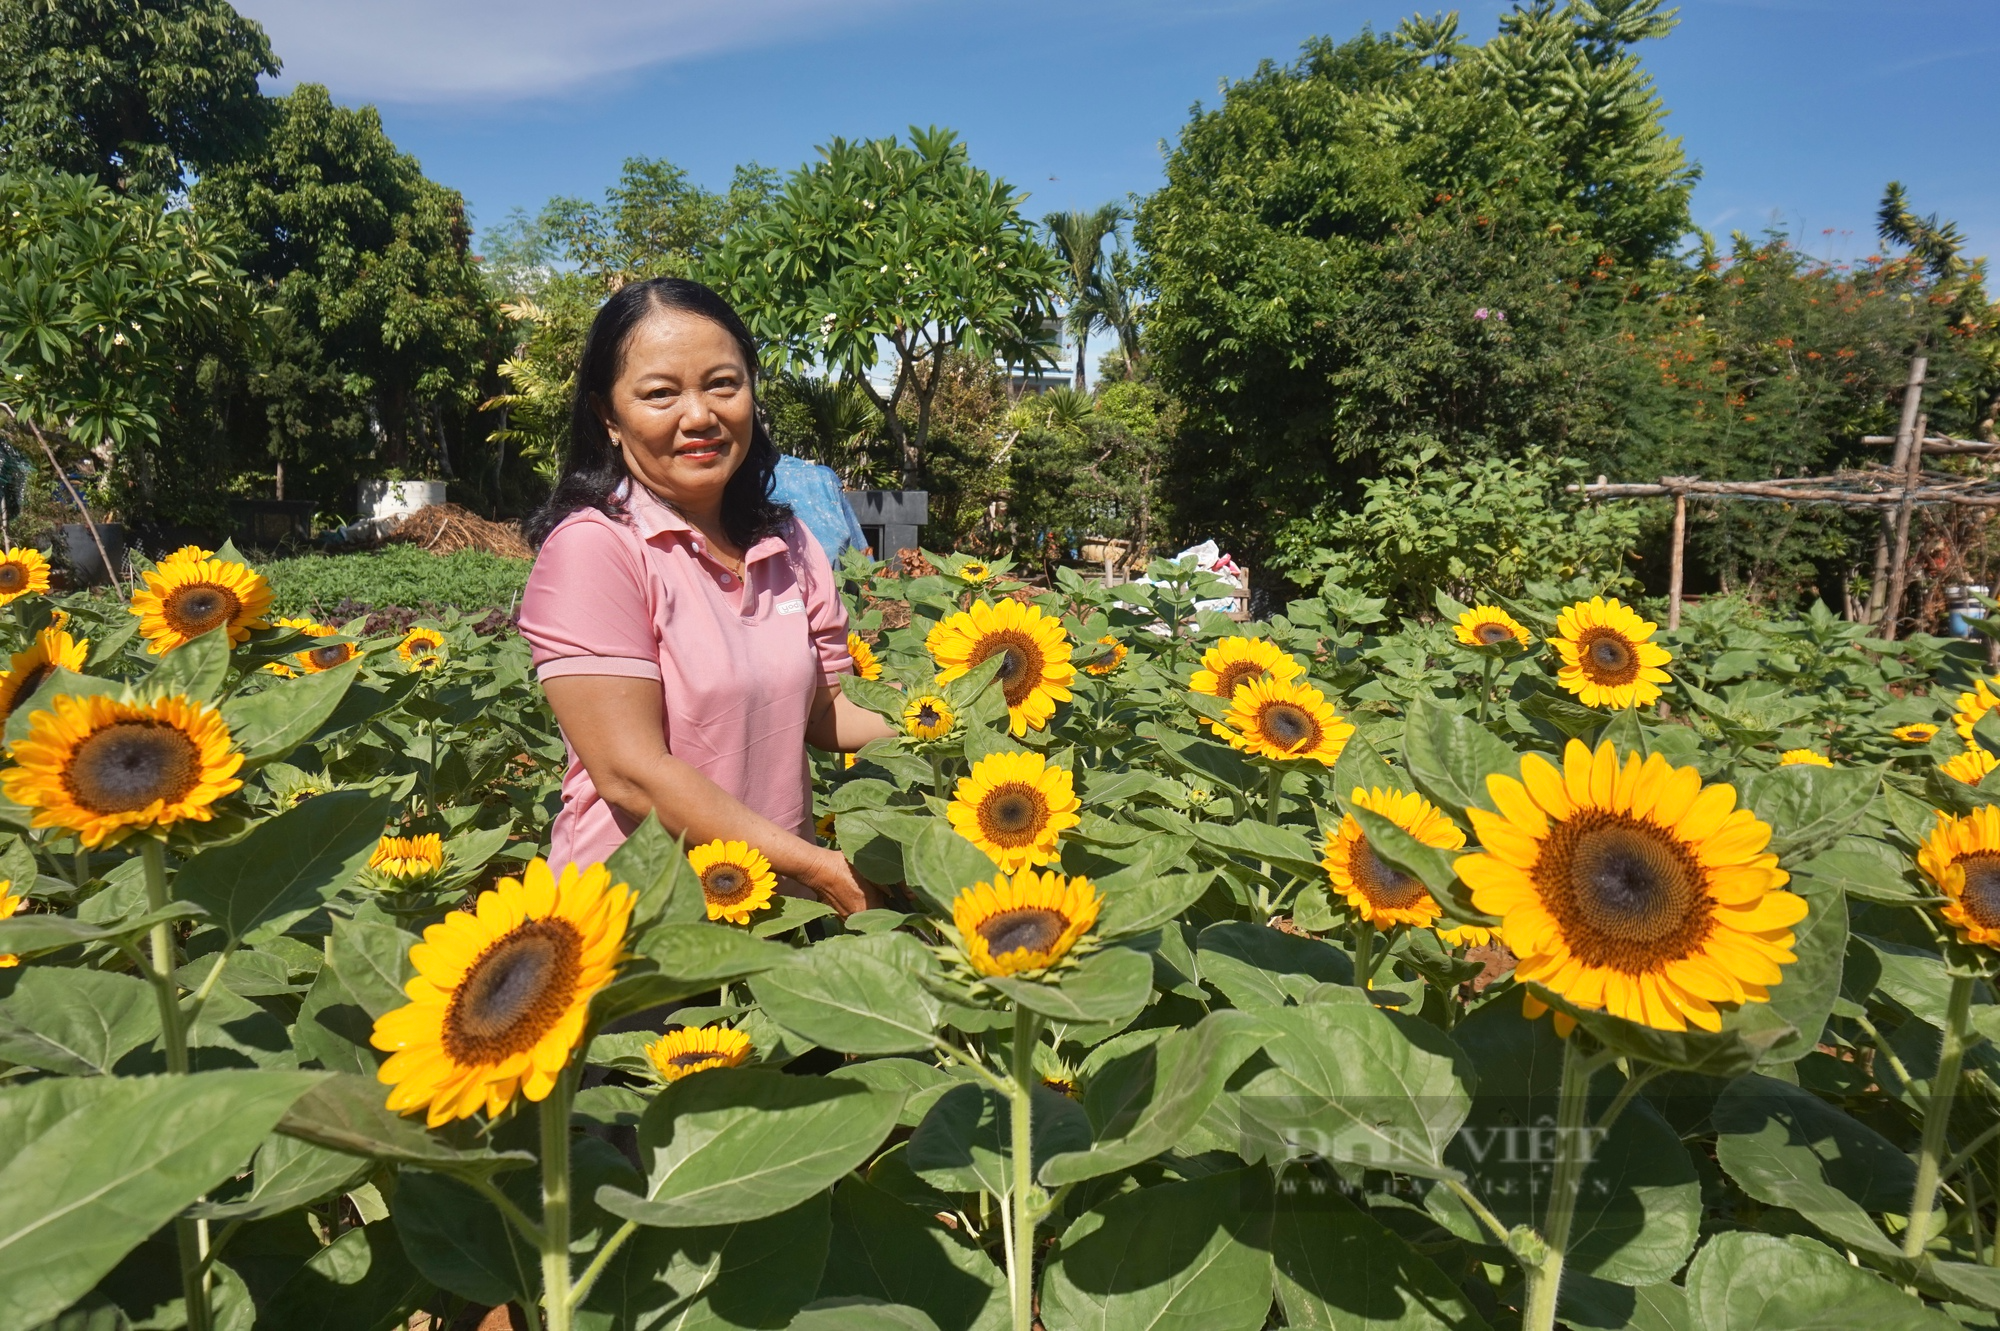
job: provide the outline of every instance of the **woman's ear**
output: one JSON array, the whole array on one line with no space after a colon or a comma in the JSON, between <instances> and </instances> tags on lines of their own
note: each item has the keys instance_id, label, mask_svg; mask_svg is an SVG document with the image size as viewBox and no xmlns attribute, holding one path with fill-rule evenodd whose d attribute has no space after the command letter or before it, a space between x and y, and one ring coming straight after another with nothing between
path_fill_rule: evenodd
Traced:
<instances>
[{"instance_id":1,"label":"woman's ear","mask_svg":"<svg viewBox=\"0 0 2000 1331\"><path fill-rule=\"evenodd\" d=\"M615 447L622 449L622 444L618 437L615 421L607 405L601 396L593 394L589 400L592 411L597 417L611 444Z\"/></svg>"}]
</instances>

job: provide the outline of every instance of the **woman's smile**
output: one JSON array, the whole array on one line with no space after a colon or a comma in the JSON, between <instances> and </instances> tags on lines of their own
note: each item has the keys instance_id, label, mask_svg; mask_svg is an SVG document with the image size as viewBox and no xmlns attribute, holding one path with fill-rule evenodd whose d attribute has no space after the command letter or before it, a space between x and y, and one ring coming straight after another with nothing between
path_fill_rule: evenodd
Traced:
<instances>
[{"instance_id":1,"label":"woman's smile","mask_svg":"<svg viewBox=\"0 0 2000 1331\"><path fill-rule=\"evenodd\" d=\"M731 441L726 438L694 440L682 445L674 451L677 458L696 462L706 462L726 458L731 449Z\"/></svg>"}]
</instances>

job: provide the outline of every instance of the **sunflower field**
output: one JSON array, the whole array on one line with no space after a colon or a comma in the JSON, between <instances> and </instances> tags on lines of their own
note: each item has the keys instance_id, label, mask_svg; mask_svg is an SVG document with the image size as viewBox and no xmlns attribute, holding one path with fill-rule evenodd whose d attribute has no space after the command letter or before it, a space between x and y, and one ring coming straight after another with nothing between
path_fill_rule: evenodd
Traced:
<instances>
[{"instance_id":1,"label":"sunflower field","mask_svg":"<svg viewBox=\"0 0 2000 1331\"><path fill-rule=\"evenodd\" d=\"M451 618L394 635L271 615L271 588L235 551L184 549L149 571L129 604L54 596L32 551L0 556L0 716L0 1331L195 1328L798 1328L802 1331L1260 1331L1261 1327L1749 1330L2000 1326L2000 774L2000 687L1979 644L1924 638L1889 644L1823 610L1782 622L1701 607L1674 633L1581 586L1389 626L1378 602L1333 588L1254 625L1194 611L1217 587L1173 563L1112 589L1061 571L1050 590L955 555L914 579L846 565L858 673L844 687L898 735L815 763L817 826L891 902L847 918L785 891L760 853L739 841L683 846L649 819L604 866L542 860L565 754L520 642Z\"/></svg>"}]
</instances>

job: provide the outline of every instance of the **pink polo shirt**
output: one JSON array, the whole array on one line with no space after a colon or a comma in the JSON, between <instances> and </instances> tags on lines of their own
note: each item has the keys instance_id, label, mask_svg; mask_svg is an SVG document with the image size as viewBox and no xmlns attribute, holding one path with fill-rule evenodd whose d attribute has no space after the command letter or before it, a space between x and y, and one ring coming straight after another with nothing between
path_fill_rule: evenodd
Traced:
<instances>
[{"instance_id":1,"label":"pink polo shirt","mask_svg":"<svg viewBox=\"0 0 2000 1331\"><path fill-rule=\"evenodd\" d=\"M788 522L784 535L762 538L747 551L741 582L710 554L705 538L646 487L628 482L623 493L627 522L588 508L569 515L545 541L525 588L518 618L541 680L574 674L657 679L662 687L664 736L668 750L755 811L802 835L810 835L810 780L805 731L815 690L852 671L846 615L828 560L802 522ZM637 825L602 799L571 746L549 858L554 867L606 860Z\"/></svg>"}]
</instances>

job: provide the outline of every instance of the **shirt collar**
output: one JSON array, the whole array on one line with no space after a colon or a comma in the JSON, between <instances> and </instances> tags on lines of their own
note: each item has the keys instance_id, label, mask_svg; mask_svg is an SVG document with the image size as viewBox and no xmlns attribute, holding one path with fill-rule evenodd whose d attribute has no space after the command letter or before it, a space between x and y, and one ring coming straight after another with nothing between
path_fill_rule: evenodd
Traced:
<instances>
[{"instance_id":1,"label":"shirt collar","mask_svg":"<svg viewBox=\"0 0 2000 1331\"><path fill-rule=\"evenodd\" d=\"M705 539L685 518L643 484L628 478L618 491L618 498L625 506L642 538L648 540L667 533L682 534L699 548L706 549ZM775 535L759 539L745 553L745 565L785 551L788 547L784 538Z\"/></svg>"}]
</instances>

